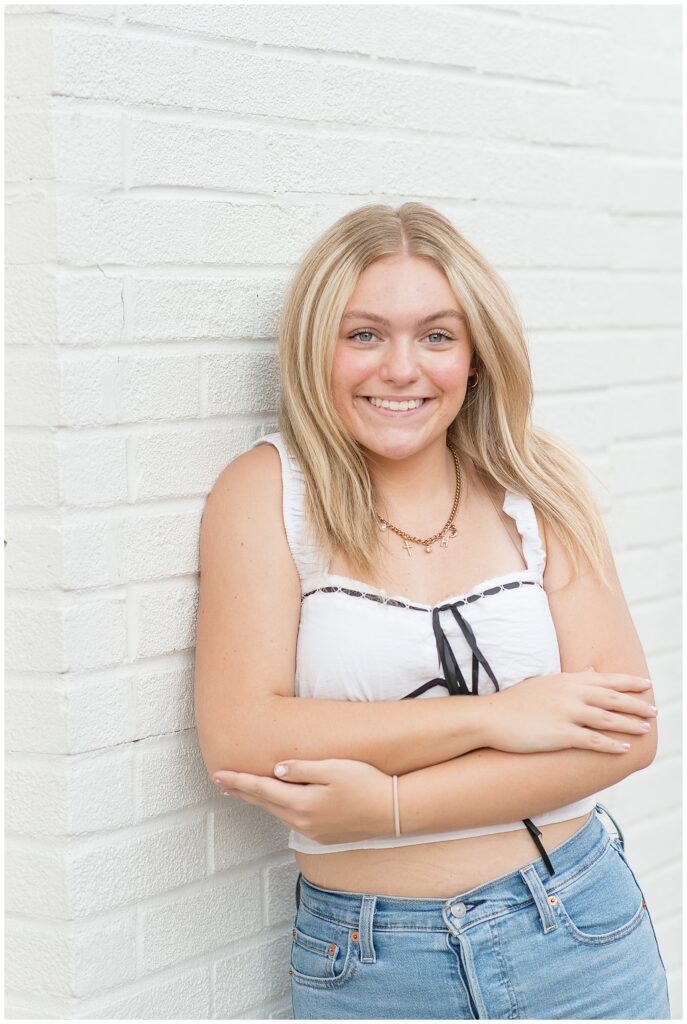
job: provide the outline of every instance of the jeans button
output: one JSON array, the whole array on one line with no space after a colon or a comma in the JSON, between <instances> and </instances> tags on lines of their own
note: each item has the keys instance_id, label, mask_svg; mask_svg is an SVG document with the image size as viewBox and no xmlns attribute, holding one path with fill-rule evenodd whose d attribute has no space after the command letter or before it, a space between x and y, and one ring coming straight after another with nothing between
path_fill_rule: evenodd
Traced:
<instances>
[{"instance_id":1,"label":"jeans button","mask_svg":"<svg viewBox=\"0 0 687 1024\"><path fill-rule=\"evenodd\" d=\"M452 906L451 911L453 916L457 918L461 918L465 916L466 912L466 907L464 903L460 902Z\"/></svg>"}]
</instances>

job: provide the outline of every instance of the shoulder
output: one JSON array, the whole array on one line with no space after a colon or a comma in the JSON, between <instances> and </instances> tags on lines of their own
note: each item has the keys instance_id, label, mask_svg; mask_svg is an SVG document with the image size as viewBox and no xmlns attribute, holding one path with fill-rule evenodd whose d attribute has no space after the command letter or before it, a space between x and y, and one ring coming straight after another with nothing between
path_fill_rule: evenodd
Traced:
<instances>
[{"instance_id":1,"label":"shoulder","mask_svg":"<svg viewBox=\"0 0 687 1024\"><path fill-rule=\"evenodd\" d=\"M231 522L243 530L253 528L258 529L275 524L281 517L282 484L280 452L271 444L262 444L243 453L226 466L217 478L207 498L202 518L203 530L208 531L218 527L224 530Z\"/></svg>"}]
</instances>

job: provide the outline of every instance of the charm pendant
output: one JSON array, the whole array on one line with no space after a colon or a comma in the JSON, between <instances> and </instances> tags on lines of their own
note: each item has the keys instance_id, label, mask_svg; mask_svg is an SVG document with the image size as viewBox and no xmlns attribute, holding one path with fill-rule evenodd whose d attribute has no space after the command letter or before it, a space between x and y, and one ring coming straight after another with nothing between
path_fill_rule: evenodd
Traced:
<instances>
[{"instance_id":1,"label":"charm pendant","mask_svg":"<svg viewBox=\"0 0 687 1024\"><path fill-rule=\"evenodd\" d=\"M431 553L432 549L432 547L433 546L429 545L425 547L425 552L427 553Z\"/></svg>"},{"instance_id":2,"label":"charm pendant","mask_svg":"<svg viewBox=\"0 0 687 1024\"><path fill-rule=\"evenodd\" d=\"M379 528L382 532L383 531L387 530L387 523L383 521L379 523Z\"/></svg>"},{"instance_id":3,"label":"charm pendant","mask_svg":"<svg viewBox=\"0 0 687 1024\"><path fill-rule=\"evenodd\" d=\"M448 541L457 535L457 531L456 527L452 525L449 531L444 534L441 541L441 547L448 547Z\"/></svg>"},{"instance_id":4,"label":"charm pendant","mask_svg":"<svg viewBox=\"0 0 687 1024\"><path fill-rule=\"evenodd\" d=\"M406 549L408 553L409 557L412 557L412 553L410 544L406 539L404 542L404 546Z\"/></svg>"}]
</instances>

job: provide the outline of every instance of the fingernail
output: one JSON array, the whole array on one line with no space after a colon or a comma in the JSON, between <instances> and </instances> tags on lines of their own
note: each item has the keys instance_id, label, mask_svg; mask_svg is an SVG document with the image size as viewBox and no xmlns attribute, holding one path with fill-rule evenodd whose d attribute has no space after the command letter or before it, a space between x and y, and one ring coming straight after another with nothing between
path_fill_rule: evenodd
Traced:
<instances>
[{"instance_id":1,"label":"fingernail","mask_svg":"<svg viewBox=\"0 0 687 1024\"><path fill-rule=\"evenodd\" d=\"M282 776L286 775L288 769L286 765L282 764L278 764L275 768L275 774Z\"/></svg>"},{"instance_id":2,"label":"fingernail","mask_svg":"<svg viewBox=\"0 0 687 1024\"><path fill-rule=\"evenodd\" d=\"M649 707L653 712L657 713L657 706L650 705Z\"/></svg>"}]
</instances>

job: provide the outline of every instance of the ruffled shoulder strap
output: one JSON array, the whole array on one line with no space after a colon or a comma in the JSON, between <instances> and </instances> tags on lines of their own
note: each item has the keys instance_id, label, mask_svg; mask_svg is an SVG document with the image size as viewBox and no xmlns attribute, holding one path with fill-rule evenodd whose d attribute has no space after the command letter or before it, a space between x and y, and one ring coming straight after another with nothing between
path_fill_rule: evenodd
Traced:
<instances>
[{"instance_id":1,"label":"ruffled shoulder strap","mask_svg":"<svg viewBox=\"0 0 687 1024\"><path fill-rule=\"evenodd\" d=\"M512 490L507 490L504 498L503 509L515 522L519 533L522 539L522 548L528 569L534 572L539 583L543 585L543 576L546 560L546 553L540 537L539 528L532 503L528 498Z\"/></svg>"},{"instance_id":2,"label":"ruffled shoulder strap","mask_svg":"<svg viewBox=\"0 0 687 1024\"><path fill-rule=\"evenodd\" d=\"M272 444L279 452L281 464L283 497L282 510L286 536L301 582L301 593L305 592L325 574L328 568L326 555L311 537L305 515L305 480L298 459L288 448L280 432L275 432L261 437L251 444L250 449L266 442Z\"/></svg>"}]
</instances>

